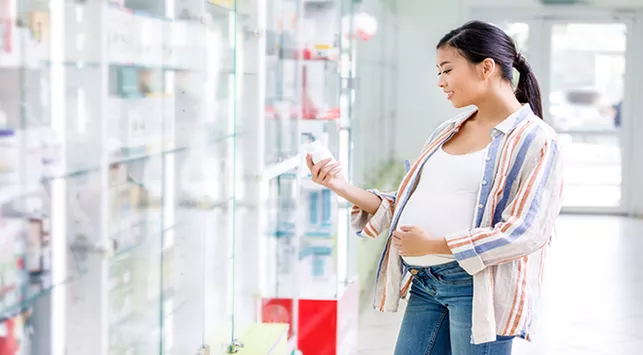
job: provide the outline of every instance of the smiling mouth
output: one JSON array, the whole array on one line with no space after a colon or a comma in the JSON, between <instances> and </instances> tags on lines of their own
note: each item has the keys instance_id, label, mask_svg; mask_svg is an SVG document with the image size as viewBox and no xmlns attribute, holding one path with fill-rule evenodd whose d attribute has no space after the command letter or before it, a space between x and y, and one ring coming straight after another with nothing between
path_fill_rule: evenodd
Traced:
<instances>
[{"instance_id":1,"label":"smiling mouth","mask_svg":"<svg viewBox=\"0 0 643 355\"><path fill-rule=\"evenodd\" d=\"M450 99L452 98L454 93L452 92L445 92L445 94L448 100L452 100Z\"/></svg>"}]
</instances>

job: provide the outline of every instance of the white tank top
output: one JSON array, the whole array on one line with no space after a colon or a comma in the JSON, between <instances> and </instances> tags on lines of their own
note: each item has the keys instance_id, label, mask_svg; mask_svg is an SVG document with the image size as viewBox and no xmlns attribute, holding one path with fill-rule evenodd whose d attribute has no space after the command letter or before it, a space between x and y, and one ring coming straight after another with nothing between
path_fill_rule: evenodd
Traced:
<instances>
[{"instance_id":1,"label":"white tank top","mask_svg":"<svg viewBox=\"0 0 643 355\"><path fill-rule=\"evenodd\" d=\"M422 169L418 184L401 213L397 226L419 226L433 236L445 236L453 233L465 231L472 228L478 201L477 200L483 172L484 160L487 153L487 149L464 155L451 155L447 153L440 147L427 161ZM455 260L454 255L442 255L432 254L418 257L404 257L405 262L412 266L428 267L447 263Z\"/></svg>"}]
</instances>

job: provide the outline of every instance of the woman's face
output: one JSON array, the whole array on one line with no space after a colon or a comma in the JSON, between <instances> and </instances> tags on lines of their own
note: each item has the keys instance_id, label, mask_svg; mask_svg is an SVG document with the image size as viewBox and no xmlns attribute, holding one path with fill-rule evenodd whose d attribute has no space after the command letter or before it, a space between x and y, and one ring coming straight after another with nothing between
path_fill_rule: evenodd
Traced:
<instances>
[{"instance_id":1,"label":"woman's face","mask_svg":"<svg viewBox=\"0 0 643 355\"><path fill-rule=\"evenodd\" d=\"M478 65L471 63L452 47L448 46L438 49L436 62L438 74L438 85L444 92L455 108L460 108L475 104L479 98L483 96L485 91L484 78Z\"/></svg>"}]
</instances>

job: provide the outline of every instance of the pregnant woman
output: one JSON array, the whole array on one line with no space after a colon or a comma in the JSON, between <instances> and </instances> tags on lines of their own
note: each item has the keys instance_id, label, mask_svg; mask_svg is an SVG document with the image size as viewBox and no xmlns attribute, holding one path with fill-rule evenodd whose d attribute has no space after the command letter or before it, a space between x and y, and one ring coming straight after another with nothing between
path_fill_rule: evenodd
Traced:
<instances>
[{"instance_id":1,"label":"pregnant woman","mask_svg":"<svg viewBox=\"0 0 643 355\"><path fill-rule=\"evenodd\" d=\"M562 179L559 146L555 133L542 119L542 105L538 83L525 58L517 51L511 38L497 26L475 20L446 34L437 45L437 84L456 108L473 106L477 108L441 124L428 140L416 161L412 164L396 192L366 191L351 185L345 180L338 165L323 160L314 165L309 155L307 160L315 182L327 187L354 204L351 220L361 236L374 238L384 232L388 240L378 266L374 305L380 311L397 311L400 298L406 297L408 301L395 352L396 355L452 354L457 355L510 354L514 337L530 339L533 318L540 292L547 248L554 231L554 223L561 207ZM514 68L520 75L515 91L512 84Z\"/></svg>"}]
</instances>

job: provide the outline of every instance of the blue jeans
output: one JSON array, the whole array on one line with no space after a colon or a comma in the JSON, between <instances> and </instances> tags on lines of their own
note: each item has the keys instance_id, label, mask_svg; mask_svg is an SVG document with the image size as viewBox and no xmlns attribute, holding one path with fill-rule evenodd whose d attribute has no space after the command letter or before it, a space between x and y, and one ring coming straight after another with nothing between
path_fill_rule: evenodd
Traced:
<instances>
[{"instance_id":1,"label":"blue jeans","mask_svg":"<svg viewBox=\"0 0 643 355\"><path fill-rule=\"evenodd\" d=\"M462 269L457 262L450 263L426 268L408 266L413 275L412 286L408 303L395 350L395 355L478 355L488 354L497 355L511 355L513 337L506 337L498 336L497 341L476 345L471 344L473 280L472 276Z\"/></svg>"}]
</instances>

